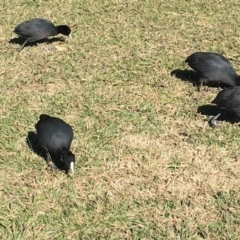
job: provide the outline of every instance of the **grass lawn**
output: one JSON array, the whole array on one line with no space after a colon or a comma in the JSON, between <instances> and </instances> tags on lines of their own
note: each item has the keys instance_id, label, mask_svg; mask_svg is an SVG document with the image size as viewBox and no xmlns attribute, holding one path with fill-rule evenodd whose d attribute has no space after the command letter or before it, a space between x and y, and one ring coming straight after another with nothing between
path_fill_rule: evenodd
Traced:
<instances>
[{"instance_id":1,"label":"grass lawn","mask_svg":"<svg viewBox=\"0 0 240 240\"><path fill-rule=\"evenodd\" d=\"M28 240L95 239L148 239L190 240L197 239L223 239L238 240L240 235L240 131L238 122L233 123L223 119L215 129L209 127L206 113L219 90L208 86L206 91L199 93L193 81L195 76L189 70L189 76L182 77L186 66L183 60L195 51L212 51L222 54L231 60L236 69L240 74L240 2L236 0L228 1L205 1L119 0L67 0L52 1L48 0L21 0L5 1L0 4L0 53L0 132L0 239ZM76 156L76 175L70 178L62 172L48 170L44 159L29 148L27 141L28 132L35 132L34 126L41 112L62 118L73 127L75 136L71 149ZM59 35L60 40L27 46L19 54L14 29L19 23L35 17L49 19L55 24L67 24L72 27L73 39ZM179 74L171 75L174 70Z\"/></svg>"}]
</instances>

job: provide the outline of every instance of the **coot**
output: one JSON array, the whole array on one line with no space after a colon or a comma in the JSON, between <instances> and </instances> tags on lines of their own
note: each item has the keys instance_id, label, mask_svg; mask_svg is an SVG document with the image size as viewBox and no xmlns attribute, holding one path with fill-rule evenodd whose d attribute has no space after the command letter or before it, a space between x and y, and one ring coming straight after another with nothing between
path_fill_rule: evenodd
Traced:
<instances>
[{"instance_id":1,"label":"coot","mask_svg":"<svg viewBox=\"0 0 240 240\"><path fill-rule=\"evenodd\" d=\"M70 148L73 138L73 131L70 125L58 118L54 117L44 114L39 117L40 119L35 126L37 131L37 138L39 142L47 152L47 160L52 161L57 165L63 165L61 168L65 170L68 174L69 168L74 174L75 156L70 150Z\"/></svg>"},{"instance_id":2,"label":"coot","mask_svg":"<svg viewBox=\"0 0 240 240\"><path fill-rule=\"evenodd\" d=\"M198 72L199 76L199 91L200 91L203 84L203 83L212 82L218 82L223 83L230 86L236 86L240 85L240 77L236 74L235 70L230 62L226 58L219 54L210 52L196 52L191 55L185 60L189 65L189 66L197 72Z\"/></svg>"},{"instance_id":3,"label":"coot","mask_svg":"<svg viewBox=\"0 0 240 240\"><path fill-rule=\"evenodd\" d=\"M231 112L240 117L240 86L236 86L234 87L230 87L223 90L218 93L216 97L212 102L213 103L220 107L224 108L230 112ZM214 127L217 125L216 122L217 118L221 115L220 113L218 114L210 120L211 125Z\"/></svg>"},{"instance_id":4,"label":"coot","mask_svg":"<svg viewBox=\"0 0 240 240\"><path fill-rule=\"evenodd\" d=\"M22 23L17 26L13 32L14 32L23 38L26 39L22 46L20 47L19 51L21 51L24 47L27 42L33 42L47 38L50 36L55 36L61 33L61 34L66 35L71 37L71 30L67 25L63 25L55 26L50 21L43 19L39 18L35 18Z\"/></svg>"}]
</instances>

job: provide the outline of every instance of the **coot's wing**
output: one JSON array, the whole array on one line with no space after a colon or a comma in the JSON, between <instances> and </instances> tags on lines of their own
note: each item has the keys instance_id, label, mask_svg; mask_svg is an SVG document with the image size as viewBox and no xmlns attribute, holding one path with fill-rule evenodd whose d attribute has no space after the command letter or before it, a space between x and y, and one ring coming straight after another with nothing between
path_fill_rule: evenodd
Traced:
<instances>
[{"instance_id":1,"label":"coot's wing","mask_svg":"<svg viewBox=\"0 0 240 240\"><path fill-rule=\"evenodd\" d=\"M56 33L56 29L54 25L49 21L42 19L33 19L28 21L27 21L20 24L15 28L14 32L31 42L43 39L48 37Z\"/></svg>"},{"instance_id":2,"label":"coot's wing","mask_svg":"<svg viewBox=\"0 0 240 240\"><path fill-rule=\"evenodd\" d=\"M240 106L240 87L232 87L225 89L218 93L218 94L214 100L211 102L216 104L219 106L231 109L232 108L237 107L235 106Z\"/></svg>"},{"instance_id":3,"label":"coot's wing","mask_svg":"<svg viewBox=\"0 0 240 240\"><path fill-rule=\"evenodd\" d=\"M235 87L234 92L233 90L232 95L231 93L226 101L227 104L229 108L233 109L236 108L240 108L240 87Z\"/></svg>"},{"instance_id":4,"label":"coot's wing","mask_svg":"<svg viewBox=\"0 0 240 240\"><path fill-rule=\"evenodd\" d=\"M73 131L70 125L69 125L62 120L58 118L50 117L46 115L41 115L40 117L41 119L36 125L38 139L40 144L44 146L51 152L55 154L57 154L58 150L62 149L63 148L69 149L73 138Z\"/></svg>"}]
</instances>

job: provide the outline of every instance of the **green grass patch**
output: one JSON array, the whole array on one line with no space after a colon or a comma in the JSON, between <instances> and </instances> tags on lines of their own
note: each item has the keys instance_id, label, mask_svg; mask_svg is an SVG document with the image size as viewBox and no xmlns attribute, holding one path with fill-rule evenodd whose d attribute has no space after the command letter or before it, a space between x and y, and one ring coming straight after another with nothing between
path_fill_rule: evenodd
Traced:
<instances>
[{"instance_id":1,"label":"green grass patch","mask_svg":"<svg viewBox=\"0 0 240 240\"><path fill-rule=\"evenodd\" d=\"M175 1L139 0L65 1L31 1L17 0L13 2L6 1L1 4L0 47L1 52L0 81L0 128L1 132L0 151L0 239L7 239L155 239L239 239L240 193L239 177L240 173L239 124L221 120L216 130L208 125L208 116L198 112L199 107L210 104L219 89L209 87L207 92L200 93L191 81L184 81L170 74L175 69L186 70L184 59L194 51L213 51L228 57L239 73L239 56L240 3L236 0L229 2ZM64 119L74 128L72 150L76 156L76 175L72 178L59 171L51 171L47 168L45 160L30 149L26 141L28 132L35 131L34 126L42 112ZM57 24L67 24L71 26L73 39L61 36L65 40L26 46L21 53L16 52L20 45L8 42L18 36L12 32L17 24L35 17L47 18Z\"/></svg>"}]
</instances>

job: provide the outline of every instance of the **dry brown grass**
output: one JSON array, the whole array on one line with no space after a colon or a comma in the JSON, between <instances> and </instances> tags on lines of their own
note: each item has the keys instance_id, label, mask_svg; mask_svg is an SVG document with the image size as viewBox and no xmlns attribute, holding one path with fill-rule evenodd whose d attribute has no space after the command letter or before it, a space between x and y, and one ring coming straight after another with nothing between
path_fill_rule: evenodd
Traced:
<instances>
[{"instance_id":1,"label":"dry brown grass","mask_svg":"<svg viewBox=\"0 0 240 240\"><path fill-rule=\"evenodd\" d=\"M1 64L0 69L0 127L1 131L0 160L0 239L165 239L239 239L240 231L240 175L239 124L222 121L217 129L211 129L207 121L208 117L197 112L199 106L209 104L218 92L217 88L208 88L208 92L200 94L192 83L178 79L170 74L173 69L185 69L184 59L196 50L219 52L230 58L239 73L239 51L240 3L236 0L228 2L203 1L155 1L151 0L113 1L109 0L97 1L28 1L18 0L13 3L6 1L2 3L0 31ZM76 177L71 178L58 171L52 172L47 169L44 159L29 149L25 139L29 131L35 131L34 125L42 112L62 118L73 126L75 134L72 149L77 157ZM60 24L66 23L72 26L73 38L62 42L45 43L27 47L19 54L16 50L19 46L8 41L16 37L12 31L17 24L32 17L42 17Z\"/></svg>"}]
</instances>

